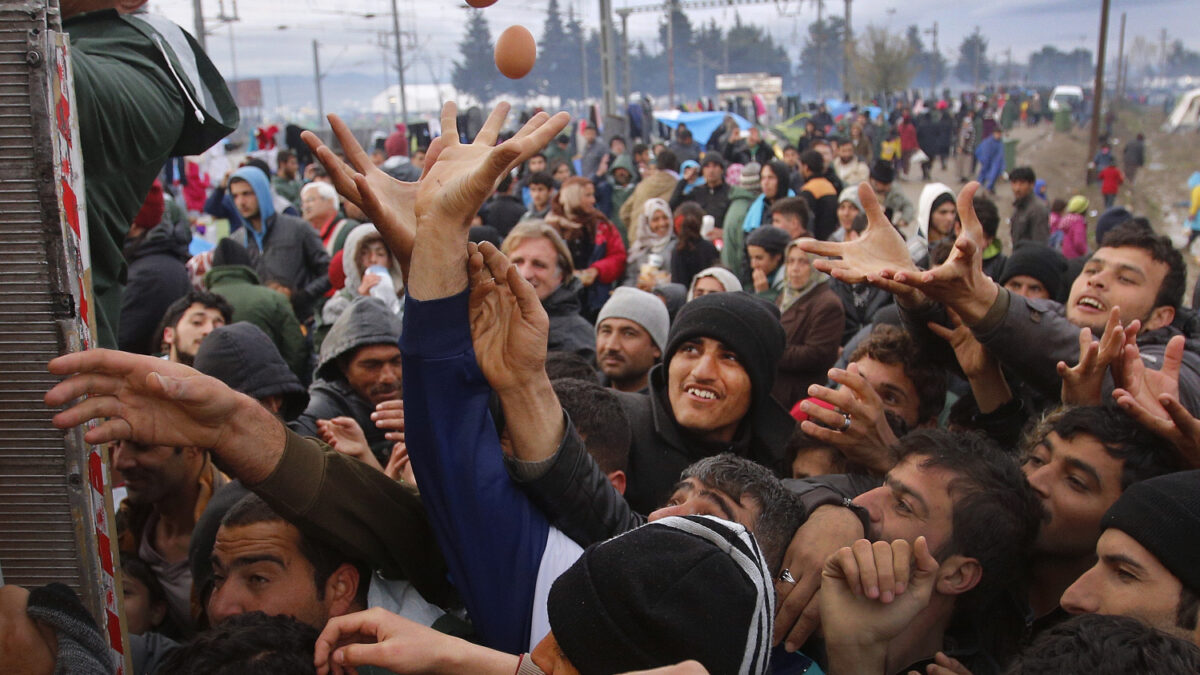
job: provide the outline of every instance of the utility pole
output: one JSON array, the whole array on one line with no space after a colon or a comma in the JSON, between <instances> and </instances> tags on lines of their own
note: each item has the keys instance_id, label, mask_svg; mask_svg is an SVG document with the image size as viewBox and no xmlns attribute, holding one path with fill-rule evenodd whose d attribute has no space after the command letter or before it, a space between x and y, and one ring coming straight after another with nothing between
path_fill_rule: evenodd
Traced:
<instances>
[{"instance_id":1,"label":"utility pole","mask_svg":"<svg viewBox=\"0 0 1200 675\"><path fill-rule=\"evenodd\" d=\"M1094 93L1088 155L1089 160L1096 155L1098 146L1100 122L1104 89L1104 71L1110 0L1103 0L1098 45L1098 53L1094 85ZM1089 169L1087 179L1091 178L1091 169Z\"/></svg>"},{"instance_id":2,"label":"utility pole","mask_svg":"<svg viewBox=\"0 0 1200 675\"><path fill-rule=\"evenodd\" d=\"M1117 63L1114 104L1119 104L1122 99L1123 82L1122 75L1124 71L1124 41L1126 21L1126 13L1122 11L1119 38L1119 47Z\"/></svg>"},{"instance_id":3,"label":"utility pole","mask_svg":"<svg viewBox=\"0 0 1200 675\"><path fill-rule=\"evenodd\" d=\"M631 78L630 59L628 35L628 19L630 12L627 10L616 10L621 18L622 28L623 81L623 95L626 106L631 105Z\"/></svg>"},{"instance_id":4,"label":"utility pole","mask_svg":"<svg viewBox=\"0 0 1200 675\"><path fill-rule=\"evenodd\" d=\"M202 50L206 50L206 34L205 25L201 0L193 0L194 22L194 36Z\"/></svg>"},{"instance_id":5,"label":"utility pole","mask_svg":"<svg viewBox=\"0 0 1200 675\"><path fill-rule=\"evenodd\" d=\"M938 45L939 25L937 21L934 21L932 28L921 31L926 34L930 34L932 38L932 53L936 56L940 56ZM938 88L941 82L942 75L940 67L935 60L935 71L931 77L933 89L933 97L936 98Z\"/></svg>"},{"instance_id":6,"label":"utility pole","mask_svg":"<svg viewBox=\"0 0 1200 675\"><path fill-rule=\"evenodd\" d=\"M599 0L600 22L600 60L603 112L606 117L616 115L616 72L613 51L612 0Z\"/></svg>"},{"instance_id":7,"label":"utility pole","mask_svg":"<svg viewBox=\"0 0 1200 675\"><path fill-rule=\"evenodd\" d=\"M324 128L326 123L323 104L322 81L323 76L320 69L319 52L319 45L317 41L313 40L312 45L314 76L316 90L318 114L318 127Z\"/></svg>"},{"instance_id":8,"label":"utility pole","mask_svg":"<svg viewBox=\"0 0 1200 675\"><path fill-rule=\"evenodd\" d=\"M675 83L674 50L674 33L673 28L675 11L678 6L678 0L668 0L667 7L667 43L668 75L669 107L673 109L675 104Z\"/></svg>"},{"instance_id":9,"label":"utility pole","mask_svg":"<svg viewBox=\"0 0 1200 675\"><path fill-rule=\"evenodd\" d=\"M389 118L394 120L396 113L395 98L386 93L390 87L390 69L388 51L390 46L387 32L380 32L377 36L377 42L381 52L382 58L384 91L388 102L389 112Z\"/></svg>"},{"instance_id":10,"label":"utility pole","mask_svg":"<svg viewBox=\"0 0 1200 675\"><path fill-rule=\"evenodd\" d=\"M396 64L398 72L399 90L399 95L401 106L401 120L406 123L408 112L405 88L405 70L398 11L397 0L391 0L393 31L393 36L395 41L396 57Z\"/></svg>"},{"instance_id":11,"label":"utility pole","mask_svg":"<svg viewBox=\"0 0 1200 675\"><path fill-rule=\"evenodd\" d=\"M844 19L844 32L842 37L843 43L843 79L842 84L846 97L849 98L850 92L850 70L853 53L853 35L851 27L851 6L852 0L845 0Z\"/></svg>"},{"instance_id":12,"label":"utility pole","mask_svg":"<svg viewBox=\"0 0 1200 675\"><path fill-rule=\"evenodd\" d=\"M822 22L823 8L823 0L816 0L817 8L817 24L818 28L816 50L815 77L815 92L819 101L823 83L822 72L823 33L825 28Z\"/></svg>"},{"instance_id":13,"label":"utility pole","mask_svg":"<svg viewBox=\"0 0 1200 675\"><path fill-rule=\"evenodd\" d=\"M1161 60L1160 77L1165 79L1167 75L1167 30L1163 28L1160 34L1160 56Z\"/></svg>"},{"instance_id":14,"label":"utility pole","mask_svg":"<svg viewBox=\"0 0 1200 675\"><path fill-rule=\"evenodd\" d=\"M233 23L239 20L236 0L232 0L232 15L227 15L225 11L225 4L224 0L219 0L219 11L218 20L228 25L229 31L230 55L231 62L230 81L235 83L235 90L234 95L236 104L238 96L236 90L236 83L238 82L236 56L234 32L233 27Z\"/></svg>"},{"instance_id":15,"label":"utility pole","mask_svg":"<svg viewBox=\"0 0 1200 675\"><path fill-rule=\"evenodd\" d=\"M579 24L580 52L580 59L582 90L582 98L585 102L590 96L588 78L588 69L586 43L587 43L586 34L580 20ZM569 11L569 23L575 23L574 9L574 5L572 5Z\"/></svg>"}]
</instances>

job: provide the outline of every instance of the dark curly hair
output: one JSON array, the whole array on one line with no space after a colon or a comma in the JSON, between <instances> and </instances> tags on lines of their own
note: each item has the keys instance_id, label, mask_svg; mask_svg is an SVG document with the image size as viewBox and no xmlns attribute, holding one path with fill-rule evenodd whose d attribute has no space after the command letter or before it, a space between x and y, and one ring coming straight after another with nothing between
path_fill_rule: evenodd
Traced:
<instances>
[{"instance_id":1,"label":"dark curly hair","mask_svg":"<svg viewBox=\"0 0 1200 675\"><path fill-rule=\"evenodd\" d=\"M295 675L315 674L314 647L319 632L313 627L287 616L269 616L262 612L252 612L232 617L195 637L189 642L171 651L157 671L177 675Z\"/></svg>"},{"instance_id":2,"label":"dark curly hair","mask_svg":"<svg viewBox=\"0 0 1200 675\"><path fill-rule=\"evenodd\" d=\"M868 357L885 364L902 364L905 374L913 383L919 397L918 424L937 418L944 406L947 386L944 369L920 357L919 348L910 335L899 327L888 324L878 324L867 338L861 342L848 359L849 364Z\"/></svg>"}]
</instances>

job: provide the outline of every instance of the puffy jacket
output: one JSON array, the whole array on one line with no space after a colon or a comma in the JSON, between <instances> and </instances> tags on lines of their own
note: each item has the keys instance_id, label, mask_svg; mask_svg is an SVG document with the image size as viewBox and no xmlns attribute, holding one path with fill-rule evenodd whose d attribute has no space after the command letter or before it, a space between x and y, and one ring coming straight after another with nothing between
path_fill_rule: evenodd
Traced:
<instances>
[{"instance_id":1,"label":"puffy jacket","mask_svg":"<svg viewBox=\"0 0 1200 675\"><path fill-rule=\"evenodd\" d=\"M590 361L595 358L595 332L593 327L580 313L579 292L583 285L573 277L566 281L541 303L549 316L548 351L576 352Z\"/></svg>"}]
</instances>

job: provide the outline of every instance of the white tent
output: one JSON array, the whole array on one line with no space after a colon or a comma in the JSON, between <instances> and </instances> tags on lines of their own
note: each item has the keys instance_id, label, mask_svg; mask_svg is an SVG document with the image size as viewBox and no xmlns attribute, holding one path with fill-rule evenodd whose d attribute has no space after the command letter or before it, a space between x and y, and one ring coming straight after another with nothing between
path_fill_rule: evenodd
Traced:
<instances>
[{"instance_id":1,"label":"white tent","mask_svg":"<svg viewBox=\"0 0 1200 675\"><path fill-rule=\"evenodd\" d=\"M1187 92L1181 97L1173 111L1163 126L1163 130L1168 132L1180 129L1195 129L1200 128L1200 87Z\"/></svg>"}]
</instances>

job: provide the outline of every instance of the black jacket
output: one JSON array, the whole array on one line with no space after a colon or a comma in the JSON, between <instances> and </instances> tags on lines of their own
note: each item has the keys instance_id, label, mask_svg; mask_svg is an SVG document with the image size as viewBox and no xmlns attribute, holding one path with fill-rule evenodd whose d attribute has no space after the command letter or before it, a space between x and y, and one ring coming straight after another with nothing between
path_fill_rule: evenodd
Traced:
<instances>
[{"instance_id":1,"label":"black jacket","mask_svg":"<svg viewBox=\"0 0 1200 675\"><path fill-rule=\"evenodd\" d=\"M595 359L595 329L580 313L581 308L580 295L582 287L579 281L572 277L566 281L541 303L549 316L548 351L576 352L590 361Z\"/></svg>"},{"instance_id":2,"label":"black jacket","mask_svg":"<svg viewBox=\"0 0 1200 675\"><path fill-rule=\"evenodd\" d=\"M730 186L723 182L715 188L709 188L707 184L694 187L690 193L685 195L684 192L687 182L681 179L677 184L669 201L670 208L674 211L683 203L689 201L695 202L709 215L713 216L718 226L723 223L725 215L730 203Z\"/></svg>"},{"instance_id":3,"label":"black jacket","mask_svg":"<svg viewBox=\"0 0 1200 675\"><path fill-rule=\"evenodd\" d=\"M318 379L308 389L309 401L307 408L294 420L288 423L289 428L304 436L321 437L316 422L340 416L352 417L361 428L369 446L379 461L385 465L390 458L392 444L384 438L385 431L378 428L371 419L371 415L375 410L376 406L356 393L345 379L326 380Z\"/></svg>"},{"instance_id":4,"label":"black jacket","mask_svg":"<svg viewBox=\"0 0 1200 675\"><path fill-rule=\"evenodd\" d=\"M303 322L312 314L313 303L331 288L328 272L330 257L315 229L302 219L278 213L269 217L261 251L255 238L248 233L249 228L242 228L230 236L246 247L255 270L264 285L274 281L281 283L292 289L291 301L298 318Z\"/></svg>"},{"instance_id":5,"label":"black jacket","mask_svg":"<svg viewBox=\"0 0 1200 675\"><path fill-rule=\"evenodd\" d=\"M127 243L125 253L129 267L126 287L122 296L118 343L120 350L142 354L152 354L158 352L160 336L156 336L157 327L170 305L188 293L190 285L186 264L191 236L189 225L177 225L164 222L151 230L138 242Z\"/></svg>"},{"instance_id":6,"label":"black jacket","mask_svg":"<svg viewBox=\"0 0 1200 675\"><path fill-rule=\"evenodd\" d=\"M876 313L893 302L893 296L886 291L875 287L867 283L851 284L831 278L830 287L841 301L845 312L845 327L841 341L844 346L862 327L873 323Z\"/></svg>"},{"instance_id":7,"label":"black jacket","mask_svg":"<svg viewBox=\"0 0 1200 675\"><path fill-rule=\"evenodd\" d=\"M484 225L493 226L502 237L506 236L522 217L527 210L522 200L518 197L511 195L497 195L484 205L481 214Z\"/></svg>"}]
</instances>

